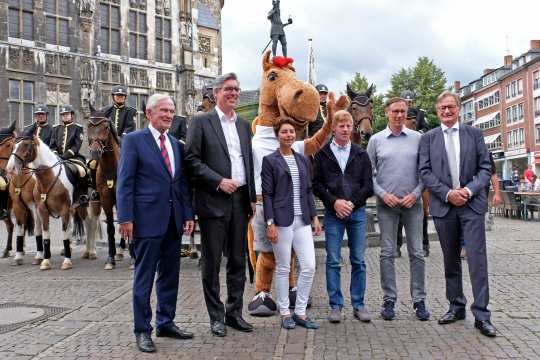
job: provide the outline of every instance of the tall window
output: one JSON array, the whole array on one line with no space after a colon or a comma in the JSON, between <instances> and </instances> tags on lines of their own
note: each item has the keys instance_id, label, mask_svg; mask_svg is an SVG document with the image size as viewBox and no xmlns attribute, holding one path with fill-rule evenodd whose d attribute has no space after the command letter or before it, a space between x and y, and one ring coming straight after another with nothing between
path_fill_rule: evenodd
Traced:
<instances>
[{"instance_id":1,"label":"tall window","mask_svg":"<svg viewBox=\"0 0 540 360\"><path fill-rule=\"evenodd\" d=\"M540 96L535 98L534 99L534 107L533 105L534 110L534 114L535 118L538 117L540 117Z\"/></svg>"},{"instance_id":2,"label":"tall window","mask_svg":"<svg viewBox=\"0 0 540 360\"><path fill-rule=\"evenodd\" d=\"M33 111L34 87L34 83L27 81L9 79L9 96L8 100L9 108L9 115L10 123L13 121L17 121L19 128L21 128L32 123L33 121Z\"/></svg>"},{"instance_id":3,"label":"tall window","mask_svg":"<svg viewBox=\"0 0 540 360\"><path fill-rule=\"evenodd\" d=\"M535 90L539 88L540 88L540 70L538 70L533 73L533 89Z\"/></svg>"},{"instance_id":4,"label":"tall window","mask_svg":"<svg viewBox=\"0 0 540 360\"><path fill-rule=\"evenodd\" d=\"M520 104L511 106L506 109L507 124L508 123L509 124L520 121L524 119L524 105L525 104L521 103Z\"/></svg>"},{"instance_id":5,"label":"tall window","mask_svg":"<svg viewBox=\"0 0 540 360\"><path fill-rule=\"evenodd\" d=\"M8 21L9 35L10 37L19 38L30 40L34 39L33 30L34 32L33 13L33 0L9 0L8 11Z\"/></svg>"},{"instance_id":6,"label":"tall window","mask_svg":"<svg viewBox=\"0 0 540 360\"><path fill-rule=\"evenodd\" d=\"M148 99L148 95L144 94L139 94L133 93L131 94L130 94L127 100L128 105L136 109L137 111L136 124L138 129L143 129L144 125L145 116L142 110L142 106L143 102L146 104Z\"/></svg>"},{"instance_id":7,"label":"tall window","mask_svg":"<svg viewBox=\"0 0 540 360\"><path fill-rule=\"evenodd\" d=\"M147 35L146 12L136 9L131 8L129 12L129 39L130 57L135 58L143 59L147 59Z\"/></svg>"},{"instance_id":8,"label":"tall window","mask_svg":"<svg viewBox=\"0 0 540 360\"><path fill-rule=\"evenodd\" d=\"M46 18L46 42L52 44L64 46L69 46L69 0L44 0L44 11Z\"/></svg>"},{"instance_id":9,"label":"tall window","mask_svg":"<svg viewBox=\"0 0 540 360\"><path fill-rule=\"evenodd\" d=\"M523 146L525 143L524 129L522 128L518 128L507 132L507 140L508 148L514 148Z\"/></svg>"},{"instance_id":10,"label":"tall window","mask_svg":"<svg viewBox=\"0 0 540 360\"><path fill-rule=\"evenodd\" d=\"M115 3L119 3L119 1L101 2L100 5L101 29L101 52L120 55L120 28L121 24L120 17L120 7Z\"/></svg>"},{"instance_id":11,"label":"tall window","mask_svg":"<svg viewBox=\"0 0 540 360\"><path fill-rule=\"evenodd\" d=\"M536 144L540 144L540 127L536 127Z\"/></svg>"},{"instance_id":12,"label":"tall window","mask_svg":"<svg viewBox=\"0 0 540 360\"><path fill-rule=\"evenodd\" d=\"M157 62L168 63L172 63L172 43L171 38L172 34L171 27L171 19L164 16L158 15L155 19L156 42L155 53L155 58Z\"/></svg>"}]
</instances>

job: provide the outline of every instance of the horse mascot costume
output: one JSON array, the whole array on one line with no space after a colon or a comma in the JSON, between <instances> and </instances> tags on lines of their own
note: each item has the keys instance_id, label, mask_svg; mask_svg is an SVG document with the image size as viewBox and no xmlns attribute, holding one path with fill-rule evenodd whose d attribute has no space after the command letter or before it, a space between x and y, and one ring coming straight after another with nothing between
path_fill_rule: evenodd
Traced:
<instances>
[{"instance_id":1,"label":"horse mascot costume","mask_svg":"<svg viewBox=\"0 0 540 360\"><path fill-rule=\"evenodd\" d=\"M249 314L257 316L269 316L274 314L277 309L276 304L271 296L272 279L275 268L275 260L271 244L266 238L266 225L264 218L262 202L261 171L263 157L275 151L279 145L273 129L274 123L281 117L287 117L293 120L298 138L302 139L309 123L316 119L319 108L319 95L314 87L297 79L292 58L278 57L271 59L270 50L263 55L262 66L263 72L260 90L259 109L259 114L252 124L254 135L252 141L257 201L257 210L248 234L248 242L251 264L255 271L255 283L256 293L248 306ZM347 108L348 100L344 95L336 102L333 94L329 95L327 118L323 127L309 139L295 141L294 150L307 156L315 154L325 143L331 132L332 124L331 120L335 111ZM296 281L295 277L294 264L292 264L289 284L291 289L292 305L295 299L294 290Z\"/></svg>"}]
</instances>

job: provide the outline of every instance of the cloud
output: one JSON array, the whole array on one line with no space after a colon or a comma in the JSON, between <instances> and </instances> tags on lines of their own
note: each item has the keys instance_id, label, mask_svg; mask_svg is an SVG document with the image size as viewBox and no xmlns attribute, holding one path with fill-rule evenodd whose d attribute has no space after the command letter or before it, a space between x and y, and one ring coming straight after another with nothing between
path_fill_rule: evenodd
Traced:
<instances>
[{"instance_id":1,"label":"cloud","mask_svg":"<svg viewBox=\"0 0 540 360\"><path fill-rule=\"evenodd\" d=\"M317 0L281 0L282 21L286 21L290 13L295 23L286 28L289 53L294 59L299 79L307 79L307 38L313 38L316 60L317 81L324 83L337 92L344 90L346 82L351 80L358 71L377 85L379 91L388 91L391 76L401 68L414 66L419 56L427 56L446 73L448 86L458 79L465 84L481 76L484 69L500 67L508 48L515 57L529 49L529 40L540 37L537 18L540 8L540 2L536 0L525 0L514 6L503 0L410 0L405 2L398 0L353 0L332 2ZM253 89L259 86L261 70L260 65L261 51L269 40L270 22L265 18L271 7L271 1L249 0L231 0L226 2L222 13L223 59L223 71L236 71L239 75L244 89Z\"/></svg>"}]
</instances>

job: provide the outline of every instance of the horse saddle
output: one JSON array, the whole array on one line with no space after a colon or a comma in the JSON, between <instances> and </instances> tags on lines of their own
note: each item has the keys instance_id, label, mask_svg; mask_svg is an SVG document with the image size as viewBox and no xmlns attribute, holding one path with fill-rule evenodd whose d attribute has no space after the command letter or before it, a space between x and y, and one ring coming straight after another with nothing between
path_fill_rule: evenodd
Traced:
<instances>
[{"instance_id":1,"label":"horse saddle","mask_svg":"<svg viewBox=\"0 0 540 360\"><path fill-rule=\"evenodd\" d=\"M78 182L78 179L86 177L89 172L89 170L82 160L75 159L69 159L64 163L68 179L75 187Z\"/></svg>"}]
</instances>

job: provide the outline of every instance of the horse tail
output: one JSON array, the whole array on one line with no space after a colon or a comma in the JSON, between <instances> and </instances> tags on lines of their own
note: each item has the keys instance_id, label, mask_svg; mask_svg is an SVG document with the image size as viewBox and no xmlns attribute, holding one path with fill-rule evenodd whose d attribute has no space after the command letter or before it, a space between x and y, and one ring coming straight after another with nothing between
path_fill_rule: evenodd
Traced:
<instances>
[{"instance_id":1,"label":"horse tail","mask_svg":"<svg viewBox=\"0 0 540 360\"><path fill-rule=\"evenodd\" d=\"M73 236L77 238L81 238L85 235L85 231L84 224L83 220L76 210L73 217Z\"/></svg>"},{"instance_id":2,"label":"horse tail","mask_svg":"<svg viewBox=\"0 0 540 360\"><path fill-rule=\"evenodd\" d=\"M27 208L25 216L25 227L26 231L29 236L33 236L34 234L35 228L35 224L33 212L29 209Z\"/></svg>"}]
</instances>

